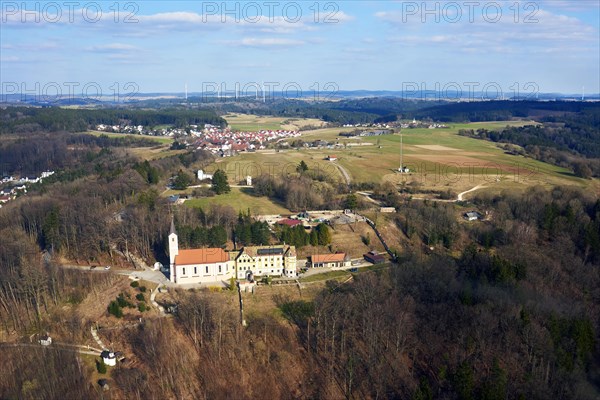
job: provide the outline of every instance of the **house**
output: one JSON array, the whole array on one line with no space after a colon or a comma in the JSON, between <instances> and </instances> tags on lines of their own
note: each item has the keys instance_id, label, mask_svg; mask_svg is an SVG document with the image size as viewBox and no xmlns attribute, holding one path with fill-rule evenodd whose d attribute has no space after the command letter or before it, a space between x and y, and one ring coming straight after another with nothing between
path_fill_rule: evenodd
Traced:
<instances>
[{"instance_id":1,"label":"house","mask_svg":"<svg viewBox=\"0 0 600 400\"><path fill-rule=\"evenodd\" d=\"M209 248L180 250L178 246L178 237L172 220L169 238L169 246L170 268L169 273L171 282L179 284L191 284L226 281L232 277L234 273L234 265L230 260L230 256L221 248Z\"/></svg>"},{"instance_id":2,"label":"house","mask_svg":"<svg viewBox=\"0 0 600 400\"><path fill-rule=\"evenodd\" d=\"M474 221L478 220L482 218L482 216L479 212L475 211L470 211L463 214L464 219L468 221Z\"/></svg>"},{"instance_id":3,"label":"house","mask_svg":"<svg viewBox=\"0 0 600 400\"><path fill-rule=\"evenodd\" d=\"M202 181L205 180L212 180L213 176L212 174L207 174L202 170L198 170L197 172L197 176L198 180Z\"/></svg>"},{"instance_id":4,"label":"house","mask_svg":"<svg viewBox=\"0 0 600 400\"><path fill-rule=\"evenodd\" d=\"M250 280L257 276L284 276L289 278L293 278L297 276L296 265L296 254L294 246L282 245L276 245L272 246L250 246L242 248L239 252L231 252L231 256L235 261L237 275L237 279L245 279Z\"/></svg>"},{"instance_id":5,"label":"house","mask_svg":"<svg viewBox=\"0 0 600 400\"><path fill-rule=\"evenodd\" d=\"M385 257L379 254L375 251L369 251L369 252L363 255L364 259L369 262L376 264L382 263L386 261Z\"/></svg>"},{"instance_id":6,"label":"house","mask_svg":"<svg viewBox=\"0 0 600 400\"><path fill-rule=\"evenodd\" d=\"M308 263L309 267L315 268L324 267L332 268L341 267L347 267L351 265L351 261L350 256L345 253L337 253L335 254L329 254L313 255L308 257Z\"/></svg>"},{"instance_id":7,"label":"house","mask_svg":"<svg viewBox=\"0 0 600 400\"><path fill-rule=\"evenodd\" d=\"M111 351L105 350L101 352L101 357L104 363L108 366L115 366L116 364L117 358L115 353Z\"/></svg>"},{"instance_id":8,"label":"house","mask_svg":"<svg viewBox=\"0 0 600 400\"><path fill-rule=\"evenodd\" d=\"M328 155L326 159L326 160L331 161L337 161L338 157L337 159L337 156L333 155Z\"/></svg>"},{"instance_id":9,"label":"house","mask_svg":"<svg viewBox=\"0 0 600 400\"><path fill-rule=\"evenodd\" d=\"M297 225L301 225L304 223L303 222L299 220L286 218L286 219L279 220L277 223L278 225L287 226L291 228L297 226Z\"/></svg>"},{"instance_id":10,"label":"house","mask_svg":"<svg viewBox=\"0 0 600 400\"><path fill-rule=\"evenodd\" d=\"M248 186L252 186L252 177L250 176L246 176L246 185Z\"/></svg>"},{"instance_id":11,"label":"house","mask_svg":"<svg viewBox=\"0 0 600 400\"><path fill-rule=\"evenodd\" d=\"M380 210L381 213L393 213L397 210L393 207L381 207Z\"/></svg>"}]
</instances>

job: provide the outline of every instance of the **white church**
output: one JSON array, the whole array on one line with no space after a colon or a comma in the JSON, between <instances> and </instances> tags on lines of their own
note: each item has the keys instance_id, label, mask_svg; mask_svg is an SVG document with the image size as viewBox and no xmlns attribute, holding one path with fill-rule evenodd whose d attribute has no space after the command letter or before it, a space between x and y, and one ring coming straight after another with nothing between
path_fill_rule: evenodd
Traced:
<instances>
[{"instance_id":1,"label":"white church","mask_svg":"<svg viewBox=\"0 0 600 400\"><path fill-rule=\"evenodd\" d=\"M296 254L295 247L286 245L260 246L251 246L245 247L240 250L226 251L221 248L179 249L178 239L173 220L168 238L170 263L169 278L172 283L181 284L196 284L226 282L233 278L240 280L251 279L261 276L281 276L291 278L297 277L296 264Z\"/></svg>"}]
</instances>

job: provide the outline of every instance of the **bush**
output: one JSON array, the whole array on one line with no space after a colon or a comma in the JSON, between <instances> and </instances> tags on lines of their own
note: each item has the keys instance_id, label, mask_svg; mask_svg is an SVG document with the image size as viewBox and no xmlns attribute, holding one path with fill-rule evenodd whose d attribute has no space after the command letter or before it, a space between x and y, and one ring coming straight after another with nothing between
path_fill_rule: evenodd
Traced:
<instances>
[{"instance_id":1,"label":"bush","mask_svg":"<svg viewBox=\"0 0 600 400\"><path fill-rule=\"evenodd\" d=\"M371 237L367 234L368 235L361 235L361 239L363 243L367 246L369 246L371 241L370 238Z\"/></svg>"},{"instance_id":2,"label":"bush","mask_svg":"<svg viewBox=\"0 0 600 400\"><path fill-rule=\"evenodd\" d=\"M144 312L148 310L148 308L146 304L147 303L141 302L139 303L138 304L138 309L140 312Z\"/></svg>"},{"instance_id":3,"label":"bush","mask_svg":"<svg viewBox=\"0 0 600 400\"><path fill-rule=\"evenodd\" d=\"M109 314L113 315L118 318L122 318L123 316L123 312L121 307L118 302L119 301L113 301L108 305L108 310Z\"/></svg>"},{"instance_id":4,"label":"bush","mask_svg":"<svg viewBox=\"0 0 600 400\"><path fill-rule=\"evenodd\" d=\"M270 285L272 281L272 278L270 276L266 276L262 278L261 282L264 284Z\"/></svg>"},{"instance_id":5,"label":"bush","mask_svg":"<svg viewBox=\"0 0 600 400\"><path fill-rule=\"evenodd\" d=\"M139 287L140 292L145 293L147 290L148 289L144 286L140 286L142 287Z\"/></svg>"},{"instance_id":6,"label":"bush","mask_svg":"<svg viewBox=\"0 0 600 400\"><path fill-rule=\"evenodd\" d=\"M136 299L139 301L143 301L141 302L145 301L145 298L143 293L139 293L136 295Z\"/></svg>"},{"instance_id":7,"label":"bush","mask_svg":"<svg viewBox=\"0 0 600 400\"><path fill-rule=\"evenodd\" d=\"M127 307L128 308L135 308L135 305L125 298L126 295L128 299L132 297L128 294L120 293L116 300L116 301L119 307L123 308Z\"/></svg>"},{"instance_id":8,"label":"bush","mask_svg":"<svg viewBox=\"0 0 600 400\"><path fill-rule=\"evenodd\" d=\"M130 284L130 285L132 288L136 288L139 287L139 282L137 281L132 281Z\"/></svg>"},{"instance_id":9,"label":"bush","mask_svg":"<svg viewBox=\"0 0 600 400\"><path fill-rule=\"evenodd\" d=\"M125 298L122 292L117 298L117 302L119 307L123 308L128 306L128 302Z\"/></svg>"},{"instance_id":10,"label":"bush","mask_svg":"<svg viewBox=\"0 0 600 400\"><path fill-rule=\"evenodd\" d=\"M105 374L107 371L107 367L102 358L99 362L98 359L96 362L96 366L98 373L103 374Z\"/></svg>"}]
</instances>

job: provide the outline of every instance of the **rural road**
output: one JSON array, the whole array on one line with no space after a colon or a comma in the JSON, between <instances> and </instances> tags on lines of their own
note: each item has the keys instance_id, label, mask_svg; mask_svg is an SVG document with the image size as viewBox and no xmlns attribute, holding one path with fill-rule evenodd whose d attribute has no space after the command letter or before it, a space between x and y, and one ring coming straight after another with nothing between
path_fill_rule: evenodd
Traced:
<instances>
[{"instance_id":1,"label":"rural road","mask_svg":"<svg viewBox=\"0 0 600 400\"><path fill-rule=\"evenodd\" d=\"M457 199L457 201L463 201L465 193L466 194L475 191L484 187L486 187L482 184L480 184L468 190L458 194Z\"/></svg>"},{"instance_id":2,"label":"rural road","mask_svg":"<svg viewBox=\"0 0 600 400\"><path fill-rule=\"evenodd\" d=\"M54 343L49 346L44 346L39 344L31 343L0 343L0 347L27 347L42 348L46 348L64 351L75 352L83 354L98 356L100 355L100 350L85 346L62 344L58 343Z\"/></svg>"},{"instance_id":3,"label":"rural road","mask_svg":"<svg viewBox=\"0 0 600 400\"><path fill-rule=\"evenodd\" d=\"M381 206L381 202L377 200L376 200L371 197L372 193L366 192L362 192L355 192L358 194L363 196L369 201L379 206Z\"/></svg>"},{"instance_id":4,"label":"rural road","mask_svg":"<svg viewBox=\"0 0 600 400\"><path fill-rule=\"evenodd\" d=\"M339 170L343 176L346 181L347 185L350 185L351 181L351 178L349 174L346 169L336 162L334 164Z\"/></svg>"}]
</instances>

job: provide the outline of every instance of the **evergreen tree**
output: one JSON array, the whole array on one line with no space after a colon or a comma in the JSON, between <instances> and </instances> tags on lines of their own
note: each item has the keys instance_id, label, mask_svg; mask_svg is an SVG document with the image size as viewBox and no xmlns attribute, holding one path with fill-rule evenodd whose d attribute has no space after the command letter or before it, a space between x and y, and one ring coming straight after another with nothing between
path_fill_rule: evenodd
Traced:
<instances>
[{"instance_id":1,"label":"evergreen tree","mask_svg":"<svg viewBox=\"0 0 600 400\"><path fill-rule=\"evenodd\" d=\"M323 223L321 223L316 227L318 239L318 244L322 246L325 246L331 243L331 234L327 225Z\"/></svg>"},{"instance_id":2,"label":"evergreen tree","mask_svg":"<svg viewBox=\"0 0 600 400\"><path fill-rule=\"evenodd\" d=\"M223 226L217 225L209 229L208 234L208 244L212 247L222 247L226 245L227 239L227 232Z\"/></svg>"},{"instance_id":3,"label":"evergreen tree","mask_svg":"<svg viewBox=\"0 0 600 400\"><path fill-rule=\"evenodd\" d=\"M296 171L301 174L304 172L308 170L308 165L302 160L296 168Z\"/></svg>"},{"instance_id":4,"label":"evergreen tree","mask_svg":"<svg viewBox=\"0 0 600 400\"><path fill-rule=\"evenodd\" d=\"M319 242L318 238L318 234L316 230L317 229L312 229L309 236L309 241L311 246L318 246Z\"/></svg>"},{"instance_id":5,"label":"evergreen tree","mask_svg":"<svg viewBox=\"0 0 600 400\"><path fill-rule=\"evenodd\" d=\"M173 188L177 190L185 190L192 183L192 179L188 174L181 170L180 170L174 180L173 184Z\"/></svg>"},{"instance_id":6,"label":"evergreen tree","mask_svg":"<svg viewBox=\"0 0 600 400\"><path fill-rule=\"evenodd\" d=\"M346 198L345 203L345 207L346 209L355 210L358 206L358 200L355 194L349 194Z\"/></svg>"},{"instance_id":7,"label":"evergreen tree","mask_svg":"<svg viewBox=\"0 0 600 400\"><path fill-rule=\"evenodd\" d=\"M227 175L224 171L219 169L214 174L212 180L212 190L218 195L225 193L229 193L231 189L228 183Z\"/></svg>"}]
</instances>

